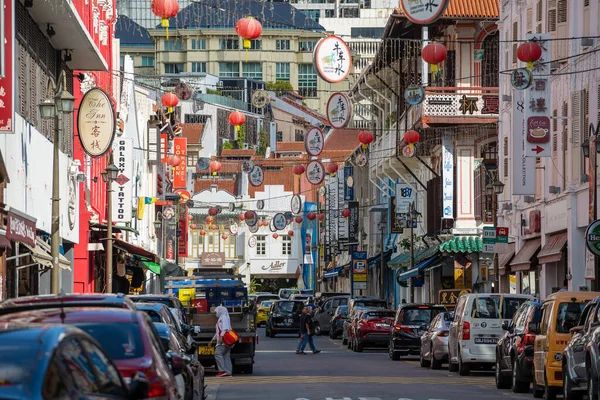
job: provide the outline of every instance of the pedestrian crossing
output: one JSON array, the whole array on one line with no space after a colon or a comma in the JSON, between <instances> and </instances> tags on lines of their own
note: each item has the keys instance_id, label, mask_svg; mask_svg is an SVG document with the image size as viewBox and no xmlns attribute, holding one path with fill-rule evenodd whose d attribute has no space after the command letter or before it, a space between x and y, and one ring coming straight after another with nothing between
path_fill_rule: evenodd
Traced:
<instances>
[{"instance_id":1,"label":"pedestrian crossing","mask_svg":"<svg viewBox=\"0 0 600 400\"><path fill-rule=\"evenodd\" d=\"M370 376L269 376L247 375L237 375L233 377L218 378L216 377L206 377L205 382L210 385L241 385L264 384L296 384L300 383L303 385L331 383L348 384L364 384L368 383L373 384L400 384L411 385L416 384L423 385L462 385L495 386L494 379L489 377L470 377L450 376L446 377L442 376L434 377L392 377Z\"/></svg>"}]
</instances>

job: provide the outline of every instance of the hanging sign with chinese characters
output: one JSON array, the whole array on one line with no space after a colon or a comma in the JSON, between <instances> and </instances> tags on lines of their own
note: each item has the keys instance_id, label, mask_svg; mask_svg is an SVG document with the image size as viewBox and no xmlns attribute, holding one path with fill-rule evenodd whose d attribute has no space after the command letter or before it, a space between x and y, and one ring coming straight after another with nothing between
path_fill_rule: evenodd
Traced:
<instances>
[{"instance_id":1,"label":"hanging sign with chinese characters","mask_svg":"<svg viewBox=\"0 0 600 400\"><path fill-rule=\"evenodd\" d=\"M315 69L321 78L326 81L332 83L342 82L349 74L352 66L352 57L348 46L341 38L332 35L320 40L315 47L313 58Z\"/></svg>"},{"instance_id":2,"label":"hanging sign with chinese characters","mask_svg":"<svg viewBox=\"0 0 600 400\"><path fill-rule=\"evenodd\" d=\"M99 88L93 88L86 93L81 101L78 112L77 119L77 127L81 144L85 152L92 157L98 157L103 155L110 149L114 139L116 123L114 109L108 94Z\"/></svg>"},{"instance_id":3,"label":"hanging sign with chinese characters","mask_svg":"<svg viewBox=\"0 0 600 400\"><path fill-rule=\"evenodd\" d=\"M512 72L511 77L511 82L512 86L516 89L521 90L527 89L531 85L532 81L532 72L525 68L517 68Z\"/></svg>"},{"instance_id":4,"label":"hanging sign with chinese characters","mask_svg":"<svg viewBox=\"0 0 600 400\"><path fill-rule=\"evenodd\" d=\"M241 163L242 172L250 174L254 168L254 164L252 161L248 160L244 161Z\"/></svg>"},{"instance_id":5,"label":"hanging sign with chinese characters","mask_svg":"<svg viewBox=\"0 0 600 400\"><path fill-rule=\"evenodd\" d=\"M14 9L15 0L2 1L4 8L2 15L3 19L3 30L2 51L3 65L1 69L0 88L0 132L5 133L10 133L14 132L14 124L15 84L14 71L16 71L15 65L14 48L16 44L14 32L15 30L15 18L16 12Z\"/></svg>"},{"instance_id":6,"label":"hanging sign with chinese characters","mask_svg":"<svg viewBox=\"0 0 600 400\"><path fill-rule=\"evenodd\" d=\"M284 213L278 213L276 214L275 214L272 220L273 227L277 230L283 230L287 225L287 219Z\"/></svg>"},{"instance_id":7,"label":"hanging sign with chinese characters","mask_svg":"<svg viewBox=\"0 0 600 400\"><path fill-rule=\"evenodd\" d=\"M512 139L512 172L513 182L512 186L514 195L534 195L536 192L535 175L535 159L530 157L526 157L526 131L525 108L525 94L523 90L513 90L512 109L513 120Z\"/></svg>"},{"instance_id":8,"label":"hanging sign with chinese characters","mask_svg":"<svg viewBox=\"0 0 600 400\"><path fill-rule=\"evenodd\" d=\"M327 117L329 122L332 127L337 129L345 127L349 122L351 118L351 112L352 108L351 103L348 97L344 93L338 92L331 95L327 105Z\"/></svg>"},{"instance_id":9,"label":"hanging sign with chinese characters","mask_svg":"<svg viewBox=\"0 0 600 400\"><path fill-rule=\"evenodd\" d=\"M173 143L173 149L174 155L180 158L181 162L177 166L173 167L173 189L185 189L187 186L187 161L186 157L187 153L187 138L174 138Z\"/></svg>"},{"instance_id":10,"label":"hanging sign with chinese characters","mask_svg":"<svg viewBox=\"0 0 600 400\"><path fill-rule=\"evenodd\" d=\"M404 97L406 102L411 105L417 105L423 102L425 98L425 91L423 87L419 85L409 85L406 89L404 93Z\"/></svg>"},{"instance_id":11,"label":"hanging sign with chinese characters","mask_svg":"<svg viewBox=\"0 0 600 400\"><path fill-rule=\"evenodd\" d=\"M402 155L405 157L410 158L414 156L415 154L415 146L405 146L402 150Z\"/></svg>"},{"instance_id":12,"label":"hanging sign with chinese characters","mask_svg":"<svg viewBox=\"0 0 600 400\"><path fill-rule=\"evenodd\" d=\"M312 160L307 166L306 171L306 175L307 179L310 183L314 185L318 185L322 183L324 179L325 174L325 170L323 165L320 161L316 160Z\"/></svg>"},{"instance_id":13,"label":"hanging sign with chinese characters","mask_svg":"<svg viewBox=\"0 0 600 400\"><path fill-rule=\"evenodd\" d=\"M324 137L323 133L320 129L316 128L312 128L305 136L305 148L307 152L310 156L316 157L320 155L323 150L324 146Z\"/></svg>"},{"instance_id":14,"label":"hanging sign with chinese characters","mask_svg":"<svg viewBox=\"0 0 600 400\"><path fill-rule=\"evenodd\" d=\"M290 204L291 208L291 212L294 214L300 214L300 213L302 209L302 200L300 196L299 195L296 195L292 196Z\"/></svg>"},{"instance_id":15,"label":"hanging sign with chinese characters","mask_svg":"<svg viewBox=\"0 0 600 400\"><path fill-rule=\"evenodd\" d=\"M133 138L119 138L113 142L113 150L114 164L118 167L119 171L117 177L111 184L113 209L112 210L112 220L122 224L131 222L132 218L134 170L133 149Z\"/></svg>"},{"instance_id":16,"label":"hanging sign with chinese characters","mask_svg":"<svg viewBox=\"0 0 600 400\"><path fill-rule=\"evenodd\" d=\"M257 187L263 184L264 178L264 171L262 167L255 164L252 170L249 175L249 182L252 186Z\"/></svg>"},{"instance_id":17,"label":"hanging sign with chinese characters","mask_svg":"<svg viewBox=\"0 0 600 400\"><path fill-rule=\"evenodd\" d=\"M450 0L400 0L400 6L402 11L411 22L421 25L427 25L433 23L442 16L448 6Z\"/></svg>"},{"instance_id":18,"label":"hanging sign with chinese characters","mask_svg":"<svg viewBox=\"0 0 600 400\"><path fill-rule=\"evenodd\" d=\"M550 64L546 61L551 60L550 47L551 34L530 34L525 37L528 40L536 41L542 49L542 54L538 62L535 63L532 72L533 76L533 80L531 85L525 94L526 115L526 157L551 157L552 153L551 142L551 127L550 120L551 112L550 107L551 103L550 90Z\"/></svg>"},{"instance_id":19,"label":"hanging sign with chinese characters","mask_svg":"<svg viewBox=\"0 0 600 400\"><path fill-rule=\"evenodd\" d=\"M452 136L444 135L442 139L442 195L443 219L452 219L454 215L453 202L454 204L454 171L453 166L454 162L453 151L453 143Z\"/></svg>"}]
</instances>

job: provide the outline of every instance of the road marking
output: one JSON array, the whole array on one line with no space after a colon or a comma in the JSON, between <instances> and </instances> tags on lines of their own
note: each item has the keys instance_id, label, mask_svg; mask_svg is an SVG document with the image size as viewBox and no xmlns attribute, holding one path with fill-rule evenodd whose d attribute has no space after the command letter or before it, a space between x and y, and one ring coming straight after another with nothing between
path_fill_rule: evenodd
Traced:
<instances>
[{"instance_id":1,"label":"road marking","mask_svg":"<svg viewBox=\"0 0 600 400\"><path fill-rule=\"evenodd\" d=\"M299 384L306 385L331 383L358 384L376 383L383 384L398 384L415 385L419 384L436 385L456 385L495 386L494 380L488 377L471 377L467 378L457 376L452 378L434 377L377 377L355 376L268 376L246 375L236 375L233 379L229 380L213 377L206 377L206 384L234 385L257 384Z\"/></svg>"}]
</instances>

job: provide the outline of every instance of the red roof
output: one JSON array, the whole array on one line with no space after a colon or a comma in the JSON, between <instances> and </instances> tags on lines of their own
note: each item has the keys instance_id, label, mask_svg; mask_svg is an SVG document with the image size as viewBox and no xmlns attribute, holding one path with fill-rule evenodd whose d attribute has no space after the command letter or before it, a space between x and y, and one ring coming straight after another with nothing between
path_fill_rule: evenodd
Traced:
<instances>
[{"instance_id":1,"label":"red roof","mask_svg":"<svg viewBox=\"0 0 600 400\"><path fill-rule=\"evenodd\" d=\"M277 142L276 146L276 150L279 152L303 152L305 151L305 147L304 142Z\"/></svg>"},{"instance_id":2,"label":"red roof","mask_svg":"<svg viewBox=\"0 0 600 400\"><path fill-rule=\"evenodd\" d=\"M449 5L441 18L454 18L493 19L498 19L500 13L499 0L450 0ZM398 14L403 15L401 8L395 9Z\"/></svg>"},{"instance_id":3,"label":"red roof","mask_svg":"<svg viewBox=\"0 0 600 400\"><path fill-rule=\"evenodd\" d=\"M339 150L353 152L360 143L358 139L358 135L361 129L335 129L332 134L329 135L326 140L324 150Z\"/></svg>"},{"instance_id":4,"label":"red roof","mask_svg":"<svg viewBox=\"0 0 600 400\"><path fill-rule=\"evenodd\" d=\"M183 137L188 139L188 144L196 144L201 143L204 124L188 123L186 124L182 124L182 137Z\"/></svg>"}]
</instances>

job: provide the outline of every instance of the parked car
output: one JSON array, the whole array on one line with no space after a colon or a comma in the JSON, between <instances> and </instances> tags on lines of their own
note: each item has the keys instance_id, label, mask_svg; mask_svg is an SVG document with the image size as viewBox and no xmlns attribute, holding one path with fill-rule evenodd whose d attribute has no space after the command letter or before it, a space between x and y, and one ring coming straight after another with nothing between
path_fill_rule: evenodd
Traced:
<instances>
[{"instance_id":1,"label":"parked car","mask_svg":"<svg viewBox=\"0 0 600 400\"><path fill-rule=\"evenodd\" d=\"M181 301L176 296L172 295L147 294L143 295L130 295L129 298L135 303L159 303L163 304L169 308L172 312L174 316L179 319L181 324L189 325L188 319L186 314L186 310Z\"/></svg>"},{"instance_id":2,"label":"parked car","mask_svg":"<svg viewBox=\"0 0 600 400\"><path fill-rule=\"evenodd\" d=\"M349 310L350 314L355 307L377 309L387 309L388 307L387 301L374 297L359 297L361 296L350 299L348 302Z\"/></svg>"},{"instance_id":3,"label":"parked car","mask_svg":"<svg viewBox=\"0 0 600 400\"><path fill-rule=\"evenodd\" d=\"M186 354L187 350L187 344L181 341L180 337L174 332L174 328L166 324L154 322L154 325L157 331L166 355L173 353L178 355L184 360L185 364L181 370L181 374L176 375L176 380L178 383L179 393L185 393L184 400L204 400L204 368L196 358ZM198 349L194 345L194 351Z\"/></svg>"},{"instance_id":4,"label":"parked car","mask_svg":"<svg viewBox=\"0 0 600 400\"><path fill-rule=\"evenodd\" d=\"M330 323L329 335L331 339L336 339L342 332L344 322L347 318L348 309L347 305L339 305L336 309L331 318Z\"/></svg>"},{"instance_id":5,"label":"parked car","mask_svg":"<svg viewBox=\"0 0 600 400\"><path fill-rule=\"evenodd\" d=\"M51 324L66 324L74 326L82 330L98 341L119 370L125 382L129 383L136 372L142 372L147 378L149 382L148 398L158 397L173 400L177 400L179 395L176 388L174 375L178 374L178 368L183 360L176 356L170 357L174 365L171 369L168 360L158 339L158 334L149 316L141 312L123 309L111 308L54 308L21 312L0 316L0 322Z\"/></svg>"},{"instance_id":6,"label":"parked car","mask_svg":"<svg viewBox=\"0 0 600 400\"><path fill-rule=\"evenodd\" d=\"M450 326L453 316L450 312L439 312L432 320L427 331L421 336L420 355L420 366L425 368L430 367L433 369L440 369L443 363L448 362L448 338Z\"/></svg>"},{"instance_id":7,"label":"parked car","mask_svg":"<svg viewBox=\"0 0 600 400\"><path fill-rule=\"evenodd\" d=\"M347 335L346 333L347 341L347 348L352 350L355 343L355 337L357 326L362 317L363 314L371 309L365 308L355 308L355 310L352 317L347 325Z\"/></svg>"},{"instance_id":8,"label":"parked car","mask_svg":"<svg viewBox=\"0 0 600 400\"><path fill-rule=\"evenodd\" d=\"M562 358L566 345L571 338L571 329L578 325L580 319L586 304L600 294L596 292L565 292L552 293L543 301L541 311L541 320L536 335L534 347L534 369L533 392L534 397L539 398L553 399L562 392L563 379L562 374ZM591 383L595 382L592 374Z\"/></svg>"},{"instance_id":9,"label":"parked car","mask_svg":"<svg viewBox=\"0 0 600 400\"><path fill-rule=\"evenodd\" d=\"M407 304L405 303L398 306L393 324L393 328L388 336L388 355L393 360L399 360L401 356L412 355L419 355L421 350L421 336L428 330L432 320L440 313L448 311L443 305L427 304Z\"/></svg>"},{"instance_id":10,"label":"parked car","mask_svg":"<svg viewBox=\"0 0 600 400\"><path fill-rule=\"evenodd\" d=\"M13 324L5 323L0 330L0 382L0 398L8 400L28 400L73 398L106 400L111 399L124 399L135 400L148 398L149 383L143 373L135 373L128 388L115 366L98 342L79 329L68 325L30 325L22 323Z\"/></svg>"},{"instance_id":11,"label":"parked car","mask_svg":"<svg viewBox=\"0 0 600 400\"><path fill-rule=\"evenodd\" d=\"M167 324L171 326L175 329L175 333L179 335L183 341L190 345L194 342L193 341L190 335L192 329L187 325L180 325L178 320L174 316L170 308L161 303L138 303L137 306L138 311L141 311L149 315L153 322L158 322Z\"/></svg>"},{"instance_id":12,"label":"parked car","mask_svg":"<svg viewBox=\"0 0 600 400\"><path fill-rule=\"evenodd\" d=\"M257 309L257 313L255 321L257 326L267 325L266 324L268 317L269 312L271 307L274 302L274 300L265 300L260 303L260 304Z\"/></svg>"},{"instance_id":13,"label":"parked car","mask_svg":"<svg viewBox=\"0 0 600 400\"><path fill-rule=\"evenodd\" d=\"M299 294L294 294L290 295L289 299L292 300L303 301L301 302L307 303L305 302L313 296L300 294L298 293Z\"/></svg>"},{"instance_id":14,"label":"parked car","mask_svg":"<svg viewBox=\"0 0 600 400\"><path fill-rule=\"evenodd\" d=\"M267 300L272 301L280 300L280 298L278 295L274 294L258 294L256 298L256 306L259 307L262 302Z\"/></svg>"},{"instance_id":15,"label":"parked car","mask_svg":"<svg viewBox=\"0 0 600 400\"><path fill-rule=\"evenodd\" d=\"M340 292L319 292L315 294L315 299L317 307L322 307L325 302L326 301L330 298L333 297L344 296L349 298L350 296L351 298L350 293Z\"/></svg>"},{"instance_id":16,"label":"parked car","mask_svg":"<svg viewBox=\"0 0 600 400\"><path fill-rule=\"evenodd\" d=\"M527 301L535 301L534 297L530 295L514 294L470 293L459 297L455 310L453 321L451 325L448 343L449 357L449 370L453 372L458 371L460 375L469 375L472 367L492 368L496 361L496 346L498 341L503 334L502 323L511 319L522 304Z\"/></svg>"},{"instance_id":17,"label":"parked car","mask_svg":"<svg viewBox=\"0 0 600 400\"><path fill-rule=\"evenodd\" d=\"M506 321L502 323L502 328L505 332L498 342L496 348L496 360L495 373L496 387L499 389L510 388L516 393L528 393L533 376L533 364L535 336L535 329L532 331L530 327L540 322L541 314L541 302L525 301L514 315L511 321Z\"/></svg>"},{"instance_id":18,"label":"parked car","mask_svg":"<svg viewBox=\"0 0 600 400\"><path fill-rule=\"evenodd\" d=\"M327 333L330 331L330 322L334 313L339 306L347 306L350 296L348 295L343 295L341 296L336 296L328 298L316 311L314 316L315 328L315 333L319 335Z\"/></svg>"},{"instance_id":19,"label":"parked car","mask_svg":"<svg viewBox=\"0 0 600 400\"><path fill-rule=\"evenodd\" d=\"M371 347L387 347L392 326L395 314L395 310L370 310L362 313L354 329L352 349L357 352L362 352L364 348Z\"/></svg>"},{"instance_id":20,"label":"parked car","mask_svg":"<svg viewBox=\"0 0 600 400\"><path fill-rule=\"evenodd\" d=\"M6 300L0 303L0 315L13 313L17 310L22 311L33 310L37 310L45 308L55 308L59 306L64 308L69 307L92 307L115 308L123 308L133 310L137 310L134 302L127 296L123 294L97 294L52 294L20 297Z\"/></svg>"},{"instance_id":21,"label":"parked car","mask_svg":"<svg viewBox=\"0 0 600 400\"><path fill-rule=\"evenodd\" d=\"M300 294L300 290L296 289L291 289L283 288L285 289L280 289L278 293L279 299L281 299L286 300L291 298L289 297L293 294Z\"/></svg>"},{"instance_id":22,"label":"parked car","mask_svg":"<svg viewBox=\"0 0 600 400\"><path fill-rule=\"evenodd\" d=\"M587 383L592 381L594 375L591 366L596 365L590 361L597 359L595 355L598 350L594 350L595 345L594 336L600 321L600 297L596 297L585 306L577 326L571 329L572 336L563 353L562 362L563 396L563 400L581 400L584 394L590 390L594 391L594 388ZM594 394L590 393L587 398L593 398Z\"/></svg>"},{"instance_id":23,"label":"parked car","mask_svg":"<svg viewBox=\"0 0 600 400\"><path fill-rule=\"evenodd\" d=\"M350 342L349 335L352 330L352 325L356 318L357 318L357 314L369 309L365 307L355 307L351 312L349 307L348 310L348 315L346 320L344 320L342 330L343 334L342 335L342 345L347 345L350 349Z\"/></svg>"},{"instance_id":24,"label":"parked car","mask_svg":"<svg viewBox=\"0 0 600 400\"><path fill-rule=\"evenodd\" d=\"M300 335L300 315L304 306L303 301L283 300L278 300L272 304L266 325L266 337L273 337L277 334L283 333Z\"/></svg>"}]
</instances>

